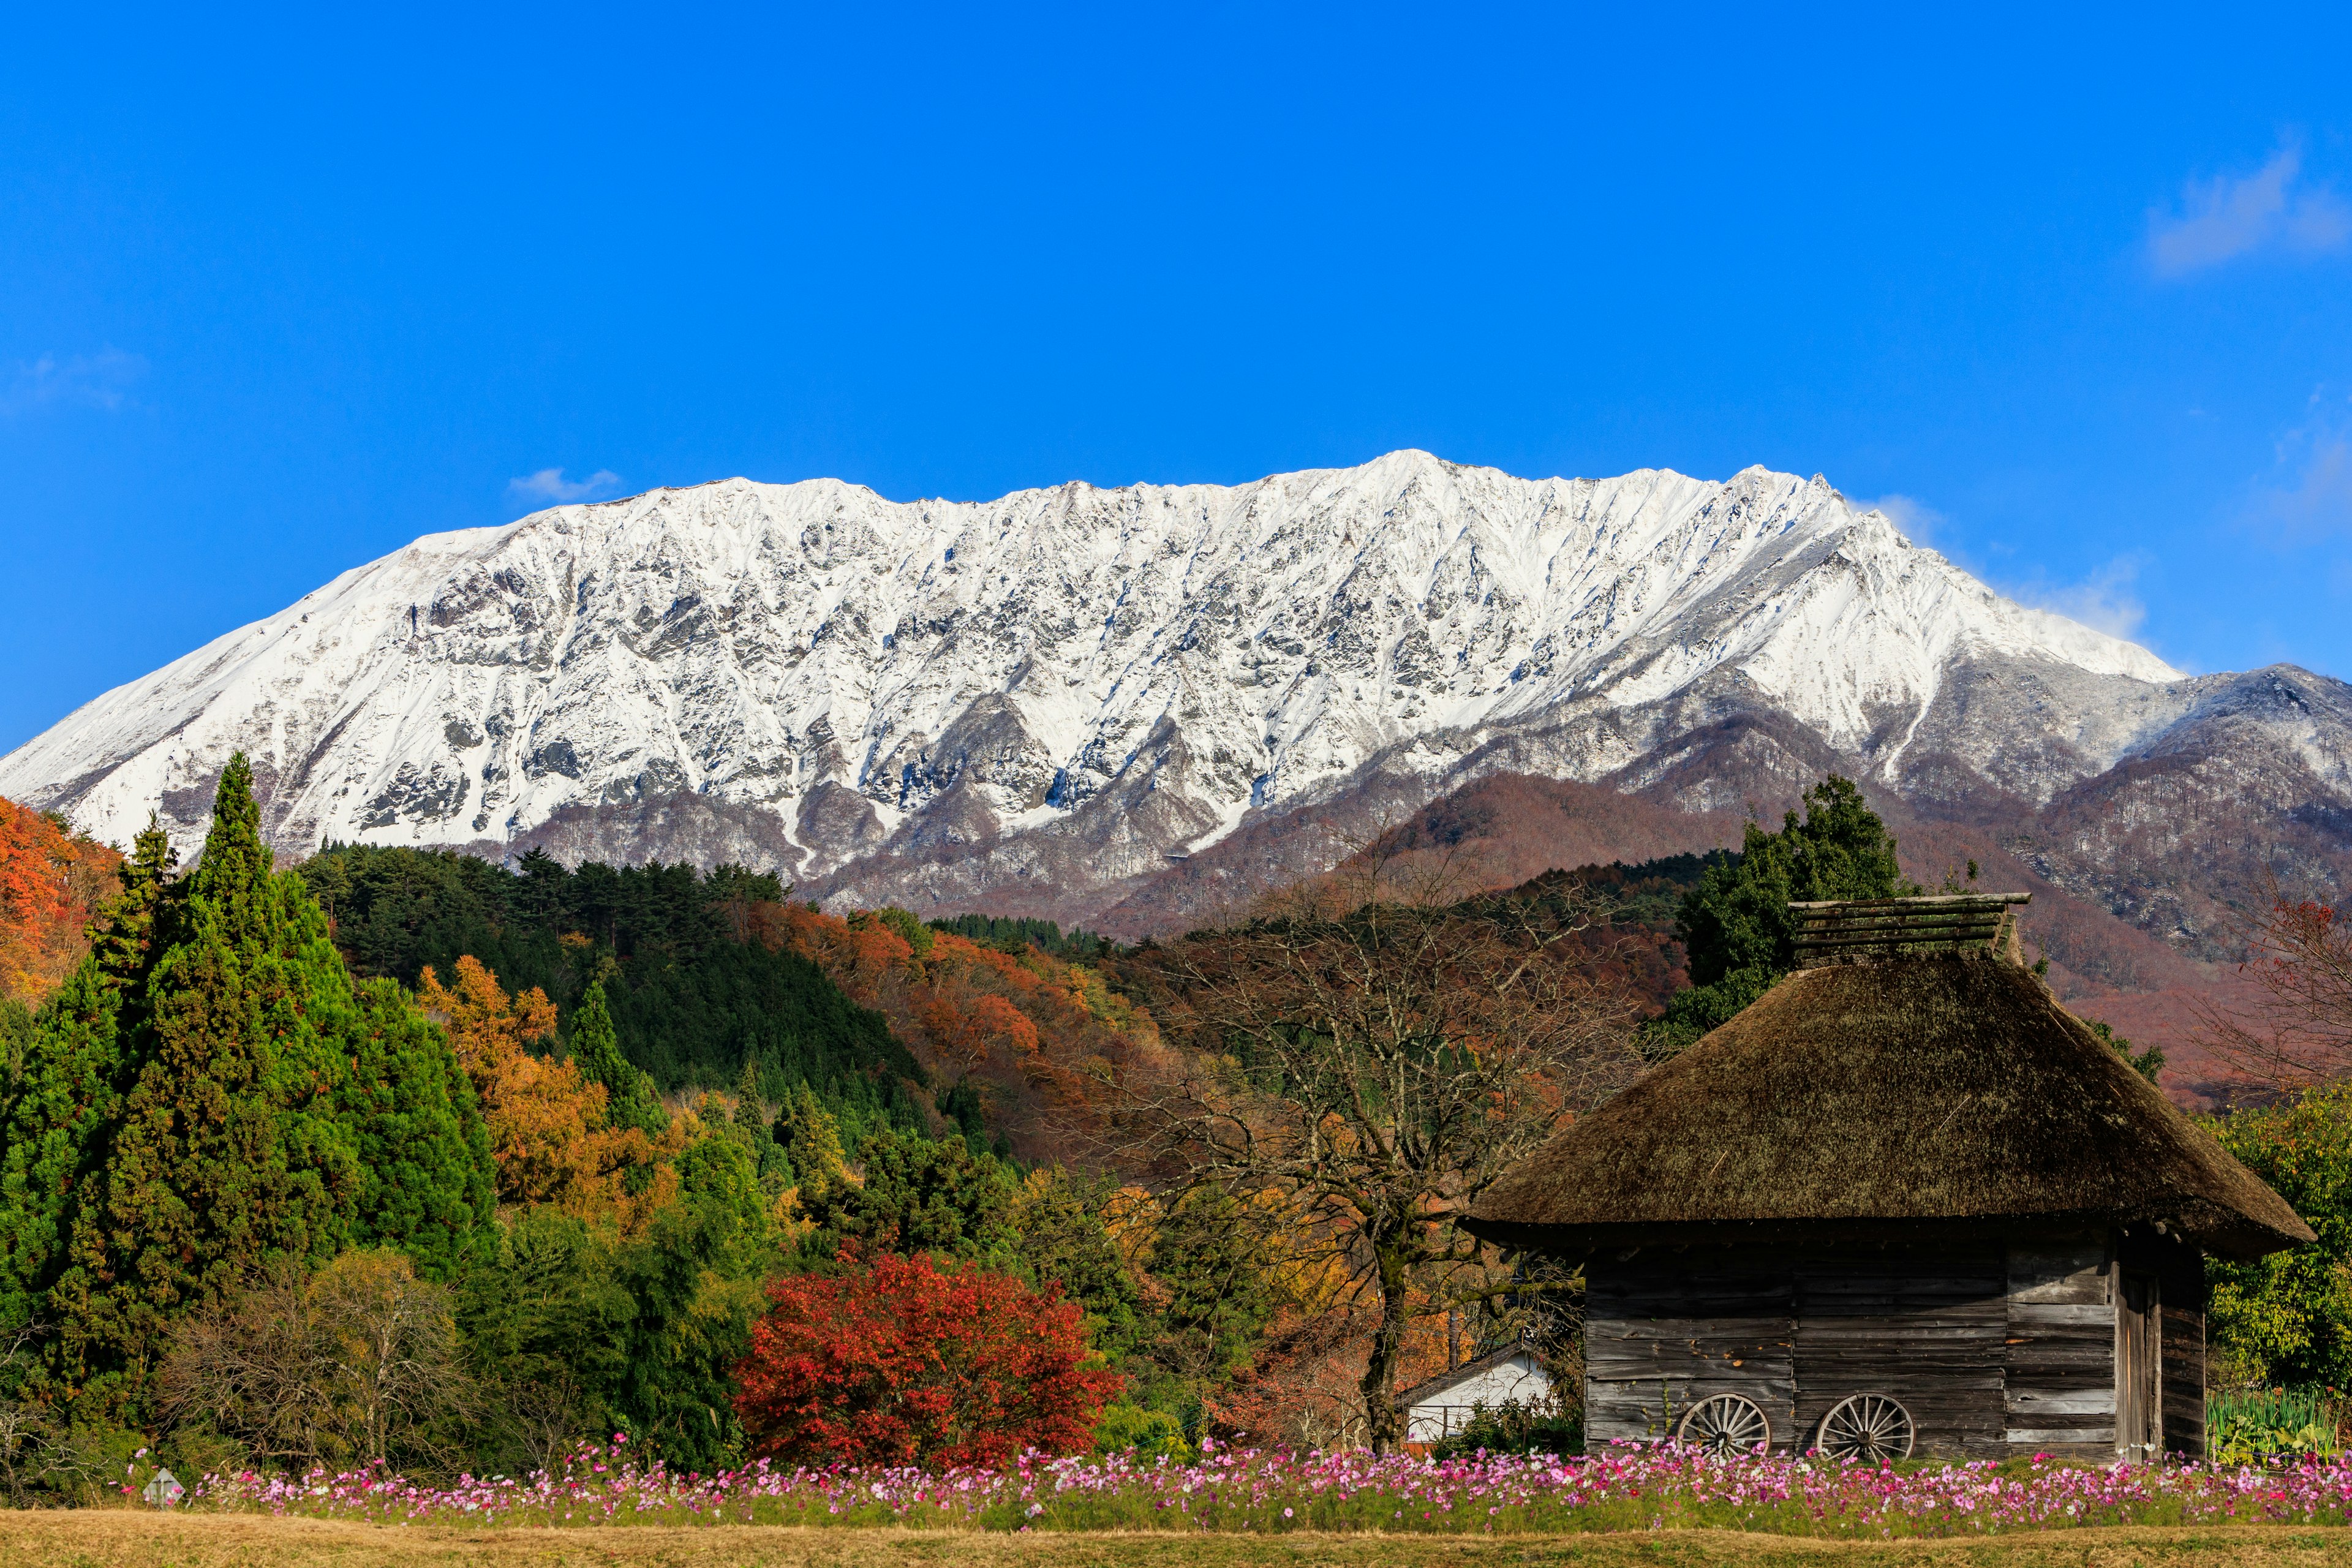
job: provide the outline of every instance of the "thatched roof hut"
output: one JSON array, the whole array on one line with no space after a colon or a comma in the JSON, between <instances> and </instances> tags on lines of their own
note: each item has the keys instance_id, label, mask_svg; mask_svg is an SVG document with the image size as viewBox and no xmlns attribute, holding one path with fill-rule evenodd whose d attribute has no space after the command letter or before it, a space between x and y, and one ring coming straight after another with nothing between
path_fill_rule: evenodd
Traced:
<instances>
[{"instance_id":1,"label":"thatched roof hut","mask_svg":"<svg viewBox=\"0 0 2352 1568\"><path fill-rule=\"evenodd\" d=\"M1753 1409L1777 1446L1809 1447L1837 1400L1867 1394L1900 1407L1909 1444L1960 1453L2067 1447L2084 1453L2202 1448L2203 1252L2248 1258L2312 1239L2295 1213L2055 1000L2015 956L2011 927L1994 942L1814 942L1815 963L1563 1133L1491 1187L1465 1223L1486 1239L1587 1260L1589 1432L1600 1436L1664 1436L1660 1413L1720 1394ZM1926 900L1833 909L1828 920L1885 925L1920 918Z\"/></svg>"},{"instance_id":2,"label":"thatched roof hut","mask_svg":"<svg viewBox=\"0 0 2352 1568\"><path fill-rule=\"evenodd\" d=\"M2062 1005L2029 971L2009 963L1950 954L1865 964L1832 964L1796 973L1692 1048L1669 1060L1498 1181L1478 1204L1470 1227L1494 1240L1560 1251L1671 1226L1969 1221L2162 1225L2212 1253L2249 1258L2312 1238L2290 1207Z\"/></svg>"}]
</instances>

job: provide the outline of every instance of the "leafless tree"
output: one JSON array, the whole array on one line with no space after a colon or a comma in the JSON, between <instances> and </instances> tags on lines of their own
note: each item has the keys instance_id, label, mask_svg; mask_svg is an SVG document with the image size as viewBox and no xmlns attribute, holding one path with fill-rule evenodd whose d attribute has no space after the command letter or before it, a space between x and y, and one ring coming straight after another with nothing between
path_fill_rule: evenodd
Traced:
<instances>
[{"instance_id":1,"label":"leafless tree","mask_svg":"<svg viewBox=\"0 0 2352 1568\"><path fill-rule=\"evenodd\" d=\"M2238 973L2253 984L2250 997L2232 1001L2199 1000L2191 1005L2203 1043L2216 1057L2264 1085L2292 1092L2352 1077L2352 922L2329 905L2310 901L2291 902L2274 891L2270 908L2250 920L2243 931L2248 954Z\"/></svg>"},{"instance_id":2,"label":"leafless tree","mask_svg":"<svg viewBox=\"0 0 2352 1568\"><path fill-rule=\"evenodd\" d=\"M159 1375L162 1414L170 1425L202 1424L245 1442L257 1460L305 1465L320 1457L334 1368L326 1336L319 1331L302 1268L288 1259L240 1294L190 1314L178 1328Z\"/></svg>"},{"instance_id":3,"label":"leafless tree","mask_svg":"<svg viewBox=\"0 0 2352 1568\"><path fill-rule=\"evenodd\" d=\"M12 1505L24 1506L34 1483L52 1467L59 1452L59 1430L48 1409L37 1401L12 1397L0 1398L0 1487ZM0 1344L0 1386L16 1387L31 1360L31 1348L41 1333L37 1324L28 1324L7 1335Z\"/></svg>"},{"instance_id":4,"label":"leafless tree","mask_svg":"<svg viewBox=\"0 0 2352 1568\"><path fill-rule=\"evenodd\" d=\"M496 1400L505 1424L531 1469L550 1470L565 1456L576 1451L588 1433L583 1415L583 1401L578 1388L561 1373L506 1386Z\"/></svg>"},{"instance_id":5,"label":"leafless tree","mask_svg":"<svg viewBox=\"0 0 2352 1568\"><path fill-rule=\"evenodd\" d=\"M407 1258L390 1250L356 1250L307 1277L293 1264L282 1265L246 1292L186 1319L162 1369L163 1413L173 1424L202 1423L247 1443L258 1458L301 1464L327 1460L386 1463L397 1446L430 1449L437 1433L474 1414L473 1389L461 1366L447 1289L417 1279Z\"/></svg>"},{"instance_id":6,"label":"leafless tree","mask_svg":"<svg viewBox=\"0 0 2352 1568\"><path fill-rule=\"evenodd\" d=\"M1336 874L1259 908L1252 919L1143 954L1134 967L1160 991L1164 1027L1185 1049L1167 1073L1126 1079L1129 1149L1192 1184L1214 1184L1248 1198L1241 1211L1293 1227L1286 1250L1299 1257L1302 1234L1346 1268L1354 1299L1377 1308L1362 1385L1370 1442L1385 1452L1403 1441L1405 1423L1393 1392L1408 1330L1417 1316L1522 1288L1499 1273L1496 1255L1452 1224L1500 1173L1642 1068L1631 1040L1636 1008L1598 962L1594 907L1578 888L1554 888L1539 898L1458 898L1455 868L1425 862L1400 879L1378 840Z\"/></svg>"}]
</instances>

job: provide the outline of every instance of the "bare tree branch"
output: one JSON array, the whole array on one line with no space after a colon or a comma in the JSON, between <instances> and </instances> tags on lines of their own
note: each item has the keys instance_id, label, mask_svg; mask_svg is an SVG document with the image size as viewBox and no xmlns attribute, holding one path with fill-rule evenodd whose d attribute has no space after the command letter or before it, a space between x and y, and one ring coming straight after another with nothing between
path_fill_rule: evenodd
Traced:
<instances>
[{"instance_id":1,"label":"bare tree branch","mask_svg":"<svg viewBox=\"0 0 2352 1568\"><path fill-rule=\"evenodd\" d=\"M2273 885L2271 907L2242 929L2249 955L2238 972L2255 985L2252 999L2221 1004L2202 998L2191 1004L2202 1043L2214 1056L2263 1085L2287 1092L2340 1081L2352 1073L2352 923L2326 903L2286 900Z\"/></svg>"},{"instance_id":2,"label":"bare tree branch","mask_svg":"<svg viewBox=\"0 0 2352 1568\"><path fill-rule=\"evenodd\" d=\"M1580 889L1554 889L1537 898L1457 897L1443 865L1391 876L1391 837L1376 840L1338 874L1265 902L1245 921L1140 955L1132 965L1154 988L1172 1055L1161 1074L1130 1073L1119 1083L1126 1153L1182 1183L1275 1197L1246 1211L1282 1223L1323 1249L1380 1308L1362 1386L1370 1442L1391 1449L1404 1436L1393 1384L1411 1321L1458 1300L1496 1299L1499 1257L1452 1225L1503 1172L1642 1068L1631 1037L1637 1009L1619 987L1600 978L1607 940Z\"/></svg>"}]
</instances>

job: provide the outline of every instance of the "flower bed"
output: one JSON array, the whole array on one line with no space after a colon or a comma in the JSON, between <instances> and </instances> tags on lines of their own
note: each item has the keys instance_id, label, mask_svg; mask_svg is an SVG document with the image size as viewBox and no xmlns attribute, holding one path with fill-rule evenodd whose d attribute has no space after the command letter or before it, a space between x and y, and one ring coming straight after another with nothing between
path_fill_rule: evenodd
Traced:
<instances>
[{"instance_id":1,"label":"flower bed","mask_svg":"<svg viewBox=\"0 0 2352 1568\"><path fill-rule=\"evenodd\" d=\"M2275 1470L2195 1464L2082 1468L2044 1460L1872 1468L1783 1456L1718 1458L1671 1446L1622 1446L1589 1458L1486 1455L1452 1459L1210 1448L1196 1463L1030 1457L1005 1472L778 1468L763 1463L708 1478L634 1463L619 1442L520 1480L499 1477L435 1487L381 1472L205 1478L182 1506L383 1521L534 1526L762 1523L981 1530L1347 1531L1523 1533L1721 1527L1790 1534L1851 1536L1953 1535L2098 1524L2342 1523L2352 1521L2352 1466L2330 1461Z\"/></svg>"}]
</instances>

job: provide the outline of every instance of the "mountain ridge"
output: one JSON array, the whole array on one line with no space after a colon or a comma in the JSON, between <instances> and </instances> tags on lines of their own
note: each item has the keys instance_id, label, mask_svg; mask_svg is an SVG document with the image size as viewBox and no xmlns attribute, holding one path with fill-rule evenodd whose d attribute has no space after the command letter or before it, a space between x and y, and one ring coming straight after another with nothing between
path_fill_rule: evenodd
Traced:
<instances>
[{"instance_id":1,"label":"mountain ridge","mask_svg":"<svg viewBox=\"0 0 2352 1568\"><path fill-rule=\"evenodd\" d=\"M2157 795L2252 797L2300 835L2296 876L2340 881L2337 811L2352 814L2352 689L2298 669L2189 677L2136 645L2008 600L1827 483L1753 466L1718 482L1653 468L1604 479L1524 479L1405 449L1356 467L1273 475L1240 486L1054 486L981 502L893 501L841 480L719 480L426 536L86 705L0 761L0 790L125 842L153 805L182 846L192 844L230 750L249 753L272 843L297 855L331 840L450 846L504 858L538 845L565 858L736 860L779 870L821 899L1101 916L1235 836L1324 805L1381 797L1401 812L1496 772L1583 781L1698 813L1785 797L1795 773L1835 764L1930 817L2069 826L2042 859L2116 909L2169 895L2145 865L2116 882L2105 861L2168 855L2081 816L2110 795L2144 818ZM2211 910L2198 908L2184 944L2211 957Z\"/></svg>"}]
</instances>

